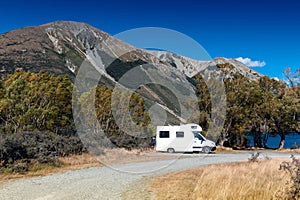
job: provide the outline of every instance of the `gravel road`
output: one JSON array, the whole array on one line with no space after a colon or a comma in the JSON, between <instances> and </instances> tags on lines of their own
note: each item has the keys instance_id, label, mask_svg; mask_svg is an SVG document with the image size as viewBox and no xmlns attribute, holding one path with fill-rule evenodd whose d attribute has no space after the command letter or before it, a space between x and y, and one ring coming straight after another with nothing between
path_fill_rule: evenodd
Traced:
<instances>
[{"instance_id":1,"label":"gravel road","mask_svg":"<svg viewBox=\"0 0 300 200\"><path fill-rule=\"evenodd\" d=\"M48 176L31 178L22 180L13 180L0 187L0 199L7 200L71 200L116 199L122 199L122 194L136 183L143 178L157 175L191 168L195 168L210 164L239 161L245 161L250 157L250 153L238 153L234 154L211 154L207 155L199 154L188 154L178 159L179 154L169 156L171 160L164 160L114 165L102 167L84 169L73 171L69 171ZM274 153L268 153L268 157L289 158L290 154Z\"/></svg>"}]
</instances>

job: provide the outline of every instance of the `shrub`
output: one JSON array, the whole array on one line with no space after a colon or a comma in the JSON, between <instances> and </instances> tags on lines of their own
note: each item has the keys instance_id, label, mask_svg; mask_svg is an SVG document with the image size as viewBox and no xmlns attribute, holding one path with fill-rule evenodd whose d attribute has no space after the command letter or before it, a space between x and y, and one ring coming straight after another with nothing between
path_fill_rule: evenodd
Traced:
<instances>
[{"instance_id":1,"label":"shrub","mask_svg":"<svg viewBox=\"0 0 300 200\"><path fill-rule=\"evenodd\" d=\"M0 141L0 168L4 169L8 169L13 172L23 172L28 170L30 164L44 163L51 164L57 164L56 156L66 156L72 154L81 154L84 150L83 145L78 137L73 135L59 135L49 132L21 132L23 133L12 134L14 135L1 136Z\"/></svg>"},{"instance_id":2,"label":"shrub","mask_svg":"<svg viewBox=\"0 0 300 200\"><path fill-rule=\"evenodd\" d=\"M288 186L286 190L284 191L279 191L279 194L276 196L280 199L300 199L300 160L294 157L296 156L292 155L291 154L292 161L290 162L285 161L280 164L280 168L278 169L288 172L288 173L290 177L289 181L287 183Z\"/></svg>"},{"instance_id":3,"label":"shrub","mask_svg":"<svg viewBox=\"0 0 300 200\"><path fill-rule=\"evenodd\" d=\"M259 160L259 158L260 152L254 152L256 153L251 153L251 155L248 159L249 162L258 162Z\"/></svg>"}]
</instances>

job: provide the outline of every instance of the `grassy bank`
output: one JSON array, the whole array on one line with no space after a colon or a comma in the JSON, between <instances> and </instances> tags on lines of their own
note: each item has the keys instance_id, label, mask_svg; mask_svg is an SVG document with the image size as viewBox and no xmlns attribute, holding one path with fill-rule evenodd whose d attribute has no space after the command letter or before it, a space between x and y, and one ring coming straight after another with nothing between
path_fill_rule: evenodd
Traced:
<instances>
[{"instance_id":1,"label":"grassy bank","mask_svg":"<svg viewBox=\"0 0 300 200\"><path fill-rule=\"evenodd\" d=\"M275 198L278 191L283 190L286 185L288 178L287 174L279 169L280 164L283 160L265 160L267 161L251 162L227 163L207 166L202 168L188 170L180 172L172 173L154 179L149 185L148 190L154 194L156 199L160 200L169 199L195 199L199 200L204 199L220 200L227 199L237 199L241 200L246 199L262 199L266 200Z\"/></svg>"}]
</instances>

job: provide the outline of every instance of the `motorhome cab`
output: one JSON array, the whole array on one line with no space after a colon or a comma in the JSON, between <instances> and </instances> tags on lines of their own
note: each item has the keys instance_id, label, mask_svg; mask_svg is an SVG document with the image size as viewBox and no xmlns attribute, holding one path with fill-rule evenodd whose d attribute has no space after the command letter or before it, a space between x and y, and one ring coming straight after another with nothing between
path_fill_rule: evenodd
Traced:
<instances>
[{"instance_id":1,"label":"motorhome cab","mask_svg":"<svg viewBox=\"0 0 300 200\"><path fill-rule=\"evenodd\" d=\"M201 152L208 153L215 150L216 146L214 142L206 139L201 133L203 129L199 125L195 124L185 124L187 125L173 126L157 126L156 137L156 150L159 151L172 153L177 152L192 152L196 151Z\"/></svg>"}]
</instances>

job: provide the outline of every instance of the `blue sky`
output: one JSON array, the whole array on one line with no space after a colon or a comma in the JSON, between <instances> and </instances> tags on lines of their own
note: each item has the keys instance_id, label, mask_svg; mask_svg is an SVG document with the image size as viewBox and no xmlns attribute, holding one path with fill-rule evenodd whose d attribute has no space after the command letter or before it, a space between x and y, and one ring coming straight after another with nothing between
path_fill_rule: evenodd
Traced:
<instances>
[{"instance_id":1,"label":"blue sky","mask_svg":"<svg viewBox=\"0 0 300 200\"><path fill-rule=\"evenodd\" d=\"M85 22L90 24L113 35L130 29L142 27L161 27L175 30L185 34L194 39L204 47L211 57L221 57L236 58L238 57L249 58L254 61L261 61L267 64L263 67L255 67L254 69L268 76L283 78L283 68L290 67L294 70L300 67L300 3L291 0L279 1L251 0L238 1L234 0L226 0L192 1L188 0L182 1L161 1L156 0L148 1L91 1L87 0L83 1L60 1L56 0L48 1L35 1L31 0L23 1L12 1L2 1L0 9L0 33L6 32L20 27L38 25L57 20L68 20ZM182 52L188 56L193 52Z\"/></svg>"}]
</instances>

